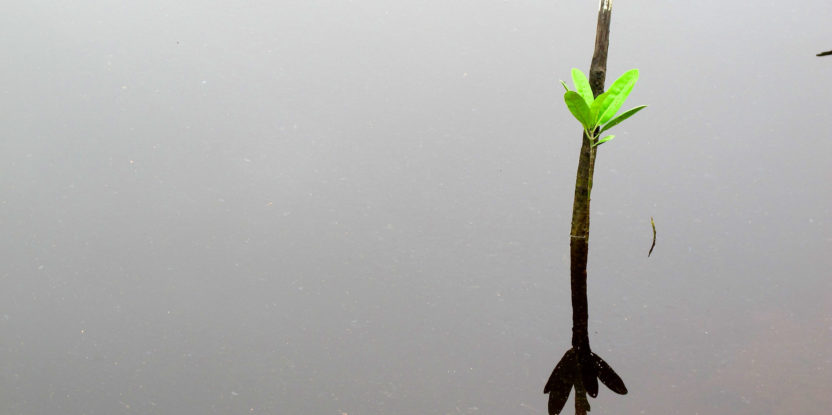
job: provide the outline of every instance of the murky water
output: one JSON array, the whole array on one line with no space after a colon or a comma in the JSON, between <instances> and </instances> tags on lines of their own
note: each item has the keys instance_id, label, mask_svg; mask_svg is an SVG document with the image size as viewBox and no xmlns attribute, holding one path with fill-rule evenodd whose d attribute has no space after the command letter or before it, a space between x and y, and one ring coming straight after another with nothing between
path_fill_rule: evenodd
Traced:
<instances>
[{"instance_id":1,"label":"murky water","mask_svg":"<svg viewBox=\"0 0 832 415\"><path fill-rule=\"evenodd\" d=\"M453 2L299 1L265 2L144 2L139 5L35 2L10 5L0 18L5 65L0 66L0 224L0 412L7 414L470 414L545 413L544 382L570 342L568 235L580 129L564 107L559 79L568 79L570 67L588 68L594 40L596 2L468 1ZM593 346L625 380L630 393L622 397L602 389L591 413L656 414L824 414L832 404L832 256L829 101L832 96L832 58L814 55L832 48L832 3L812 0L795 7L785 2L747 6L722 2L616 2L613 9L609 77L639 67L642 77L625 107L648 103L650 107L621 126L599 153L594 184L589 274L590 337ZM659 241L650 259L651 215L655 218Z\"/></svg>"}]
</instances>

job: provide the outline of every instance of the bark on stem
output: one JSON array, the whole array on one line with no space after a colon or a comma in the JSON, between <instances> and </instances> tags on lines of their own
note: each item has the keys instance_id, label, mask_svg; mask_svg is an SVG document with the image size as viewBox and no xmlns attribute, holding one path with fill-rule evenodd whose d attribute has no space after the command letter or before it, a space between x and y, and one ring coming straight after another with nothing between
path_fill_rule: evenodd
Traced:
<instances>
[{"instance_id":1,"label":"bark on stem","mask_svg":"<svg viewBox=\"0 0 832 415\"><path fill-rule=\"evenodd\" d=\"M582 144L577 173L574 197L570 244L572 297L573 309L573 333L572 346L577 347L588 347L587 321L588 313L586 289L589 225L589 214L591 187L597 148L592 147L588 136L583 134ZM612 0L602 0L599 9L595 48L591 65L589 82L596 97L603 92L605 79Z\"/></svg>"}]
</instances>

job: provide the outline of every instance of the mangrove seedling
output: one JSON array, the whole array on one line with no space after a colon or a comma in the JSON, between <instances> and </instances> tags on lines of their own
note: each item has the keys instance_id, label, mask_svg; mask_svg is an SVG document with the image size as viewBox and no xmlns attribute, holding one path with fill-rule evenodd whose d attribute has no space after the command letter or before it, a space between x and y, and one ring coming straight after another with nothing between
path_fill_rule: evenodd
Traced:
<instances>
[{"instance_id":1,"label":"mangrove seedling","mask_svg":"<svg viewBox=\"0 0 832 415\"><path fill-rule=\"evenodd\" d=\"M611 140L612 136L601 137L601 134L640 111L644 106L637 107L615 116L638 79L638 70L628 71L612 84L608 91L604 91L609 40L612 0L600 0L595 43L588 79L579 69L571 70L576 91L572 91L563 83L567 91L564 98L568 108L583 127L582 140L576 178L570 234L570 276L573 325L571 347L556 365L542 391L548 395L548 415L556 415L561 413L572 389L575 390L575 415L586 415L590 408L587 396L597 397L599 381L617 394L627 394L627 389L623 381L607 362L591 351L588 324L587 273L589 241L590 198L596 155L600 144Z\"/></svg>"},{"instance_id":2,"label":"mangrove seedling","mask_svg":"<svg viewBox=\"0 0 832 415\"><path fill-rule=\"evenodd\" d=\"M577 172L570 241L570 273L573 315L572 346L556 365L544 388L544 393L549 394L548 411L550 415L560 414L569 396L571 389L575 390L575 414L584 415L591 409L586 395L595 398L598 393L598 380L617 394L627 394L627 389L623 381L607 362L591 351L588 326L587 274L589 227L589 209L595 158L599 145L611 140L614 135L601 135L647 106L639 106L616 115L633 88L639 76L638 69L627 71L612 84L608 90L604 92L604 82L609 34L609 19L611 8L611 0L602 0L599 10L598 28L596 34L596 46L590 71L592 78L588 80L584 73L577 69L572 70L574 92L561 80L566 92L563 99L571 113L582 124L583 138Z\"/></svg>"}]
</instances>

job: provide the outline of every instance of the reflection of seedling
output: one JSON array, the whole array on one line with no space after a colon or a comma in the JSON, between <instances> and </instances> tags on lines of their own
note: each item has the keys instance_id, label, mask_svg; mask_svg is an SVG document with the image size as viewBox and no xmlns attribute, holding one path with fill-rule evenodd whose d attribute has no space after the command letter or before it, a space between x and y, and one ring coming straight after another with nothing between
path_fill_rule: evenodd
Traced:
<instances>
[{"instance_id":1,"label":"reflection of seedling","mask_svg":"<svg viewBox=\"0 0 832 415\"><path fill-rule=\"evenodd\" d=\"M614 82L608 90L594 98L589 82L583 72L578 69L572 69L572 77L576 91L571 91L563 81L560 81L566 90L564 97L567 106L575 118L582 124L584 131L593 147L613 139L616 136L612 135L600 138L601 134L630 117L647 106L645 105L636 107L627 111L616 117L615 116L632 90L639 76L638 69L633 69L626 72Z\"/></svg>"}]
</instances>

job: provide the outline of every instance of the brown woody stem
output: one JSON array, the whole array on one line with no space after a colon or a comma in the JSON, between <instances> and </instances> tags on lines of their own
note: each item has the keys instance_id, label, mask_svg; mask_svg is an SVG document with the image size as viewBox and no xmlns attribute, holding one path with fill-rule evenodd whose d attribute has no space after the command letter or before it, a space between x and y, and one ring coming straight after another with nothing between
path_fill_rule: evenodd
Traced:
<instances>
[{"instance_id":1,"label":"brown woody stem","mask_svg":"<svg viewBox=\"0 0 832 415\"><path fill-rule=\"evenodd\" d=\"M582 140L576 180L570 241L570 266L573 314L573 331L572 344L576 351L584 350L589 351L588 325L587 277L590 200L597 148L593 147L589 137L584 132ZM612 0L600 0L594 52L589 73L589 82L595 97L604 92ZM581 391L576 390L576 394L583 395L575 398L576 414L586 414L586 393L581 387Z\"/></svg>"}]
</instances>

